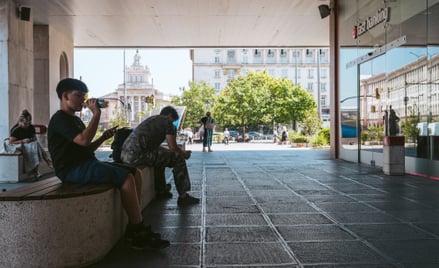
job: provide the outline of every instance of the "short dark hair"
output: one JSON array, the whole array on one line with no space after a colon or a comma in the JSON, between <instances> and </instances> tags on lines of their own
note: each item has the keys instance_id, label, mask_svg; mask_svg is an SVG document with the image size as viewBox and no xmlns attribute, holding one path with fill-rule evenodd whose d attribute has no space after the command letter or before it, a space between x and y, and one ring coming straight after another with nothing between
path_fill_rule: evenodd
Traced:
<instances>
[{"instance_id":1,"label":"short dark hair","mask_svg":"<svg viewBox=\"0 0 439 268\"><path fill-rule=\"evenodd\" d=\"M65 78L59 82L56 88L56 91L59 99L61 99L64 92L67 92L75 90L79 90L79 91L87 93L88 89L85 83L80 80L72 78Z\"/></svg>"},{"instance_id":2,"label":"short dark hair","mask_svg":"<svg viewBox=\"0 0 439 268\"><path fill-rule=\"evenodd\" d=\"M178 113L174 107L170 106L167 106L165 107L161 110L160 115L164 115L166 116L170 114L171 114L171 116L174 120L178 120L179 118L179 117Z\"/></svg>"}]
</instances>

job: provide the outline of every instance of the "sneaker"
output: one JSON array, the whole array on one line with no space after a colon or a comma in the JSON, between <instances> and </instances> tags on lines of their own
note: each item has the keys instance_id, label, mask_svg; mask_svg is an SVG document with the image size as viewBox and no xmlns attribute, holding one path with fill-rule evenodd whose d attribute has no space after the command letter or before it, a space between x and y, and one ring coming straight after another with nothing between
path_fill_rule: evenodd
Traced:
<instances>
[{"instance_id":1,"label":"sneaker","mask_svg":"<svg viewBox=\"0 0 439 268\"><path fill-rule=\"evenodd\" d=\"M164 190L166 191L159 192L157 193L155 198L158 200L165 199L169 199L173 197L173 194L171 192Z\"/></svg>"},{"instance_id":2,"label":"sneaker","mask_svg":"<svg viewBox=\"0 0 439 268\"><path fill-rule=\"evenodd\" d=\"M170 242L167 240L165 240L157 238L149 237L137 237L131 241L131 245L129 246L133 249L138 250L158 250L163 249L170 246Z\"/></svg>"},{"instance_id":3,"label":"sneaker","mask_svg":"<svg viewBox=\"0 0 439 268\"><path fill-rule=\"evenodd\" d=\"M41 178L42 178L43 175L37 170L34 174L34 178L37 180Z\"/></svg>"},{"instance_id":4,"label":"sneaker","mask_svg":"<svg viewBox=\"0 0 439 268\"><path fill-rule=\"evenodd\" d=\"M190 205L197 204L201 201L200 200L199 198L192 197L191 195L187 194L186 195L184 198L180 197L178 198L177 203L180 206Z\"/></svg>"},{"instance_id":5,"label":"sneaker","mask_svg":"<svg viewBox=\"0 0 439 268\"><path fill-rule=\"evenodd\" d=\"M125 239L129 241L133 241L135 239L139 237L150 237L156 239L160 239L161 237L160 233L153 232L150 225L146 226L142 224L142 226L140 229L136 230L133 228L133 225L128 224L126 228L125 235Z\"/></svg>"}]
</instances>

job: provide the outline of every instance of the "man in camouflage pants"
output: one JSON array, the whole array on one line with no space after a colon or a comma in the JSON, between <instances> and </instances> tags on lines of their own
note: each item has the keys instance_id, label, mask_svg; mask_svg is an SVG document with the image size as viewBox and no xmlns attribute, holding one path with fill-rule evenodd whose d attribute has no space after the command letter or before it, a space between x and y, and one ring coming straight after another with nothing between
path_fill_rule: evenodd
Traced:
<instances>
[{"instance_id":1,"label":"man in camouflage pants","mask_svg":"<svg viewBox=\"0 0 439 268\"><path fill-rule=\"evenodd\" d=\"M167 106L162 109L159 115L152 116L143 121L140 125L136 127L123 144L121 154L121 160L125 163L141 168L146 166L150 166L154 167L155 184L155 189L158 194L163 196L172 197L172 195L166 187L165 168L169 167L173 168L173 172L174 180L179 196L177 203L180 206L195 204L199 203L199 199L187 194L191 187L186 161L191 155L191 151L182 150L177 146L176 137L176 128L173 124L174 121L178 120L179 116L176 110L171 106ZM169 148L164 148L160 146L165 139Z\"/></svg>"}]
</instances>

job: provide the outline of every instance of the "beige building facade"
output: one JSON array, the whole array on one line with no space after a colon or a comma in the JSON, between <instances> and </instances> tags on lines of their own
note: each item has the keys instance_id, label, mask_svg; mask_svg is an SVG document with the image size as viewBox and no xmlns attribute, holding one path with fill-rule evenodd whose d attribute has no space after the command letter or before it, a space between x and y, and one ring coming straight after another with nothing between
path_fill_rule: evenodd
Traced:
<instances>
[{"instance_id":1,"label":"beige building facade","mask_svg":"<svg viewBox=\"0 0 439 268\"><path fill-rule=\"evenodd\" d=\"M286 78L290 80L295 84L307 89L309 93L313 95L317 104L321 120L328 122L330 118L330 84L329 69L330 61L328 48L196 48L191 51L193 63L193 78L195 82L205 81L214 88L218 92L226 87L228 80L241 75L245 75L249 72L264 71L276 78Z\"/></svg>"},{"instance_id":2,"label":"beige building facade","mask_svg":"<svg viewBox=\"0 0 439 268\"><path fill-rule=\"evenodd\" d=\"M100 97L108 101L108 107L103 110L100 123L104 128L108 128L110 126L110 122L118 116L124 115L128 120L128 125L132 127L136 126L152 113L152 109L159 109L171 103L172 95L166 94L155 88L153 82L151 72L148 66L142 64L139 52L138 50L133 57L133 64L125 66L125 81L118 85L117 89L115 91ZM153 101L148 102L148 98Z\"/></svg>"}]
</instances>

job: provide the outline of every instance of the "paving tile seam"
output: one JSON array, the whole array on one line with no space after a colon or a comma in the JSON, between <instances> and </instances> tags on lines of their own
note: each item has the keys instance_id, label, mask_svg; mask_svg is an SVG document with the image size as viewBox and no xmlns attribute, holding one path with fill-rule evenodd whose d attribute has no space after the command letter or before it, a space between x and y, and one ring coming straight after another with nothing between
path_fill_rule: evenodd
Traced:
<instances>
[{"instance_id":1,"label":"paving tile seam","mask_svg":"<svg viewBox=\"0 0 439 268\"><path fill-rule=\"evenodd\" d=\"M201 268L206 267L206 213L206 194L205 196L206 188L207 178L205 162L203 160L202 164L201 195L200 197L201 201L201 221L200 242L200 266Z\"/></svg>"},{"instance_id":2,"label":"paving tile seam","mask_svg":"<svg viewBox=\"0 0 439 268\"><path fill-rule=\"evenodd\" d=\"M300 260L298 259L296 255L288 245L281 234L280 233L260 204L255 198L250 190L241 178L237 170L233 167L229 165L228 159L223 158L227 164L228 164L238 180L244 188L245 191L256 205L261 214L261 215L267 223L271 230L274 232L283 248L298 267L302 268L304 267ZM256 167L254 168L258 168L260 167Z\"/></svg>"},{"instance_id":3,"label":"paving tile seam","mask_svg":"<svg viewBox=\"0 0 439 268\"><path fill-rule=\"evenodd\" d=\"M288 185L282 181L275 177L270 174L272 173L263 170L268 176L289 188L294 194L298 196L306 203L315 209L320 213L326 217L342 230L353 236L356 240L360 242L383 258L390 263L397 263L394 259L383 252L382 252L372 244L367 241L356 234L356 233L349 229L343 224L339 222L325 211L318 207L315 203L308 200L302 195L298 193ZM325 185L317 180L305 174L300 173L310 180L319 183L317 184ZM335 191L345 195L345 193L340 192L336 190ZM396 267L404 268L400 266Z\"/></svg>"},{"instance_id":4,"label":"paving tile seam","mask_svg":"<svg viewBox=\"0 0 439 268\"><path fill-rule=\"evenodd\" d=\"M439 239L439 235L433 233L418 226L411 222L398 217L389 213L385 210L379 208L373 205L371 201L364 201L342 192L338 192L341 194L346 195L359 203L370 207L375 209L387 216L397 220L401 223L407 224L408 225L415 229L424 233L432 236L436 239ZM402 197L402 199L422 205L424 204L408 198ZM384 193L385 194L393 194L389 192L378 188L372 187L375 190L379 190L379 191ZM351 180L350 178L343 176L339 176L345 178L343 179ZM337 192L339 190L331 189ZM427 207L426 207L426 209L432 209ZM314 180L313 178L310 179Z\"/></svg>"},{"instance_id":5,"label":"paving tile seam","mask_svg":"<svg viewBox=\"0 0 439 268\"><path fill-rule=\"evenodd\" d=\"M391 194L391 192L385 190L372 186L359 182L357 182L343 175L339 177L343 177L345 179L354 181L359 184L371 187L373 189L386 194ZM408 198L409 197L401 197L402 199L419 204L426 207L427 208L432 208L426 206L422 203L416 200ZM382 181L383 179L383 178L378 176ZM419 187L415 187L413 188L419 189ZM408 184L403 184L406 185Z\"/></svg>"}]
</instances>

